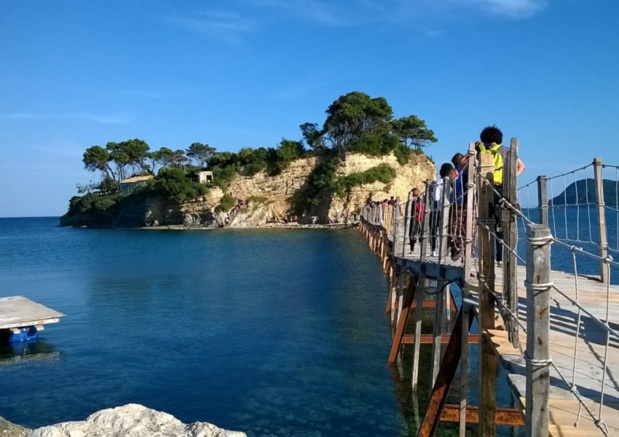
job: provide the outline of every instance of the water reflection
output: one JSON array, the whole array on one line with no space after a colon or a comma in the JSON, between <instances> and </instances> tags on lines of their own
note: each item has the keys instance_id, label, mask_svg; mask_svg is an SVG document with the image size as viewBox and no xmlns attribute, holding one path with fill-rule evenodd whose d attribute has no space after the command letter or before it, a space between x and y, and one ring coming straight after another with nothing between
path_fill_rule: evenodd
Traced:
<instances>
[{"instance_id":1,"label":"water reflection","mask_svg":"<svg viewBox=\"0 0 619 437\"><path fill-rule=\"evenodd\" d=\"M0 344L0 365L11 365L33 360L39 361L50 360L55 360L59 358L59 353L54 346L43 341L39 340L33 340L31 341L25 341L2 344Z\"/></svg>"}]
</instances>

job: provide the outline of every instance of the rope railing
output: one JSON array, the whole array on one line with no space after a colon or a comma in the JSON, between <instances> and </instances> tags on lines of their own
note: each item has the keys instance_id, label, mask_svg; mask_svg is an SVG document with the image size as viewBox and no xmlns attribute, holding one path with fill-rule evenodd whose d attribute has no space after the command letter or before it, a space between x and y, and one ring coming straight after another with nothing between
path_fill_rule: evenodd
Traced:
<instances>
[{"instance_id":1,"label":"rope railing","mask_svg":"<svg viewBox=\"0 0 619 437\"><path fill-rule=\"evenodd\" d=\"M512 215L522 228L536 226L539 221L550 230L548 244L552 244L552 258L562 262L567 271L570 264L573 272L571 285L564 280L550 280L548 284L535 285L524 281L526 286L537 293L543 289L550 293L550 332L573 336L571 352L563 348L559 357L542 360L527 354L525 358L533 367L548 366L552 377L562 382L579 404L574 426L579 426L583 415L587 415L603 435L611 436L604 407L618 402L618 395L611 395L609 390L619 391L619 382L615 379L618 366L609 361L611 349L619 347L619 329L610 321L612 297L611 274L619 265L605 250L619 252L619 195L604 202L603 188L613 187L619 193L619 166L602 165L597 161L569 172L543 179L545 193L541 194L540 178L519 188L517 198L507 199L486 177L471 178L479 184L468 183L462 193L455 194L455 181L448 179L427 183L419 196L410 196L404 204L398 201L391 205L367 204L362 208L362 217L369 223L383 228L393 244L395 256L421 260L421 246L428 250L425 262L454 265L445 252L456 245L477 247L476 236L463 234L463 224L468 220L501 246L504 253L526 269L532 268L523 256L525 239L519 239L517 245L509 247L487 219L479 219L476 213L466 218L467 195L477 208L481 186L494 195L499 207ZM530 334L530 327L526 315L532 311L528 299L514 307L503 292L498 292L483 274L477 273L479 292L487 292L493 296L497 312L506 320L514 321L524 333ZM611 244L605 243L599 223L603 213L613 216ZM592 297L591 278L581 276L593 265L602 265L597 294ZM589 373L584 381L577 365L587 359ZM474 264L479 253L477 248L469 259L461 258L464 266ZM602 168L606 175L613 174L600 188ZM538 201L537 209L531 207L536 196ZM441 191L441 198L437 199L436 191ZM518 200L529 207L521 208ZM596 401L596 408L589 404Z\"/></svg>"},{"instance_id":2,"label":"rope railing","mask_svg":"<svg viewBox=\"0 0 619 437\"><path fill-rule=\"evenodd\" d=\"M367 222L375 226L382 226L390 239L399 250L396 254L405 257L412 257L419 256L421 244L425 244L429 249L430 256L438 259L440 263L448 258L446 251L450 250L449 256L462 263L461 254L465 244L471 244L471 239L467 239L464 230L464 225L466 218L466 208L465 199L467 195L475 187L469 186L464 192L456 194L456 181L445 178L444 180L428 182L422 195L415 197L411 195L404 205L397 199L395 203L370 201L363 206L361 215ZM429 206L426 214L425 208L426 202ZM425 228L428 232L424 233Z\"/></svg>"},{"instance_id":3,"label":"rope railing","mask_svg":"<svg viewBox=\"0 0 619 437\"><path fill-rule=\"evenodd\" d=\"M592 243L598 243L593 237L595 227L592 223L590 208L597 203L589 197L591 188L586 185L590 183L585 177L585 196L579 196L577 189L574 194L575 200L571 203L567 196L568 187L564 184L562 208L576 207L575 225L578 230L577 235L582 235L580 208L586 206L586 223L590 238L570 238L567 215L563 211L563 224L566 229L561 239L552 234L552 241L555 245L555 251L561 249L570 251L574 261L574 289L577 296L571 297L569 292L553 284L551 288L553 292L561 295L577 309L573 313L576 328L571 370L573 375L569 379L552 359L548 363L578 401L580 406L574 426L578 426L582 410L586 412L603 435L610 435L602 414L604 405L609 366L608 359L611 340L619 341L619 332L609 325L610 303L610 277L606 282L606 305L604 317L596 317L579 299L579 284L583 279L578 276L578 266L577 257L586 258L613 268L619 267L619 263L615 262L611 256L603 256L567 243L570 241ZM579 358L579 342L587 343L592 333L587 331L582 317L586 317L588 322L592 322L605 333L604 351L600 359L599 369L601 376L597 392L599 397L594 400L600 404L596 412L588 406L589 398L581 394L576 380L576 369ZM512 312L503 296L490 289L482 276L480 282L484 288L494 296L500 313L506 312L510 317L515 317L523 331L527 332L526 328L517 314ZM519 207L501 197L501 206L509 209L520 218L523 224L533 224L532 215L521 211ZM512 252L519 262L526 263L519 255L505 244L490 227L478 220L478 226L482 227L508 251ZM559 208L551 201L549 205L554 223L553 229L557 230L557 216L556 212ZM558 180L569 175L574 178L577 171L585 171L593 166L593 164L553 178ZM519 194L533 190L534 182L519 188ZM489 180L483 178L482 183L490 187L498 194ZM612 167L617 174L619 167ZM576 189L576 181L572 184ZM565 320L559 322L564 325ZM618 206L614 212L619 211Z\"/></svg>"}]
</instances>

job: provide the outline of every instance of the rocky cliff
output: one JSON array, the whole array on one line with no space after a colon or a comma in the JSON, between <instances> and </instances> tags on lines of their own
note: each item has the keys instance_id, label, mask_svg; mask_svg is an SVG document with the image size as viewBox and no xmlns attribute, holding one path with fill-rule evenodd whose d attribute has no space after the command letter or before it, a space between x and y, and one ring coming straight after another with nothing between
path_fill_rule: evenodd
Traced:
<instances>
[{"instance_id":1,"label":"rocky cliff","mask_svg":"<svg viewBox=\"0 0 619 437\"><path fill-rule=\"evenodd\" d=\"M316 157L295 160L287 169L277 176L268 176L264 171L252 176L237 176L228 189L228 193L244 201L244 206L230 214L214 213L215 208L220 202L225 192L218 188L211 189L207 195L178 206L166 203L164 199L151 199L150 203L143 206L144 221L147 226L158 225L209 226L254 227L263 226L274 219L285 217L291 214L294 201L297 196L303 196L309 176L317 164ZM323 192L319 195L316 204L308 214L298 218L300 223L311 223L314 216L316 223L341 222L348 216L358 212L365 201L370 197L375 200L381 200L393 196L405 200L412 186L423 189L423 182L428 179L434 179L436 170L434 164L424 155L413 154L406 165L401 166L393 155L381 157L371 157L355 154L349 154L337 170L337 177L343 177L355 173L361 173L384 163L395 169L397 178L388 184L377 182L353 188L347 197L341 198L331 192Z\"/></svg>"},{"instance_id":2,"label":"rocky cliff","mask_svg":"<svg viewBox=\"0 0 619 437\"><path fill-rule=\"evenodd\" d=\"M230 183L226 193L217 187L211 188L205 195L179 205L164 197L151 195L146 192L125 198L109 210L96 210L81 214L65 214L61 219L61 226L114 227L156 227L160 226L195 227L261 227L276 221L281 222L295 213L295 204L311 199L305 206L311 205L310 211L295 219L301 224L344 223L348 217L358 213L367 199L382 200L393 196L405 200L411 188L416 187L423 189L424 180L434 179L436 168L426 155L412 154L406 165L400 165L394 156L373 157L357 154L348 154L335 168L331 161L327 177L332 182L353 174L359 175L378 166L387 165L395 171L395 178L389 183L376 182L353 187L341 197L325 188L320 191L311 182L318 170L326 168L319 158L313 157L293 161L289 167L276 176L270 176L264 171L250 177L239 175ZM225 193L243 200L242 207L219 213L215 212Z\"/></svg>"}]
</instances>

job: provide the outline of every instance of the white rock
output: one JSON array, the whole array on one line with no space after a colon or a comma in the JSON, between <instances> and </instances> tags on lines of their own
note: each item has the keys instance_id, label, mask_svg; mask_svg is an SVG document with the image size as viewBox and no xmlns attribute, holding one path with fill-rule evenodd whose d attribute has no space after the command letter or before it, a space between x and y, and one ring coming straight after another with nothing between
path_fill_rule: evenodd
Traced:
<instances>
[{"instance_id":1,"label":"white rock","mask_svg":"<svg viewBox=\"0 0 619 437\"><path fill-rule=\"evenodd\" d=\"M246 437L246 433L225 430L205 422L196 422L192 424L184 424L173 416L167 413L153 410L138 404L129 404L119 407L102 410L91 415L84 421L77 422L66 422L40 428L29 432L27 436L36 437L154 437L174 436L185 437Z\"/></svg>"}]
</instances>

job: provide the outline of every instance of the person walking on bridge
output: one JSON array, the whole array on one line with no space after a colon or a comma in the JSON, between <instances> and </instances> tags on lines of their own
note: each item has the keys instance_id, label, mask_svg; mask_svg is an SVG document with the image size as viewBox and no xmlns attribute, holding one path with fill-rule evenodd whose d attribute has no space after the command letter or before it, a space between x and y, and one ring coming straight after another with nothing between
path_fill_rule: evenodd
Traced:
<instances>
[{"instance_id":1,"label":"person walking on bridge","mask_svg":"<svg viewBox=\"0 0 619 437\"><path fill-rule=\"evenodd\" d=\"M496 246L496 261L498 266L502 268L503 260L503 249L502 244L499 240L503 240L504 236L501 215L500 201L503 197L503 170L509 158L509 148L502 145L503 138L503 134L500 129L494 125L484 128L480 134L480 141L476 143L476 148L480 154L489 154L492 156L494 165L493 181L495 192L494 212L495 220ZM520 176L525 168L524 163L518 158L516 169L516 176Z\"/></svg>"}]
</instances>

